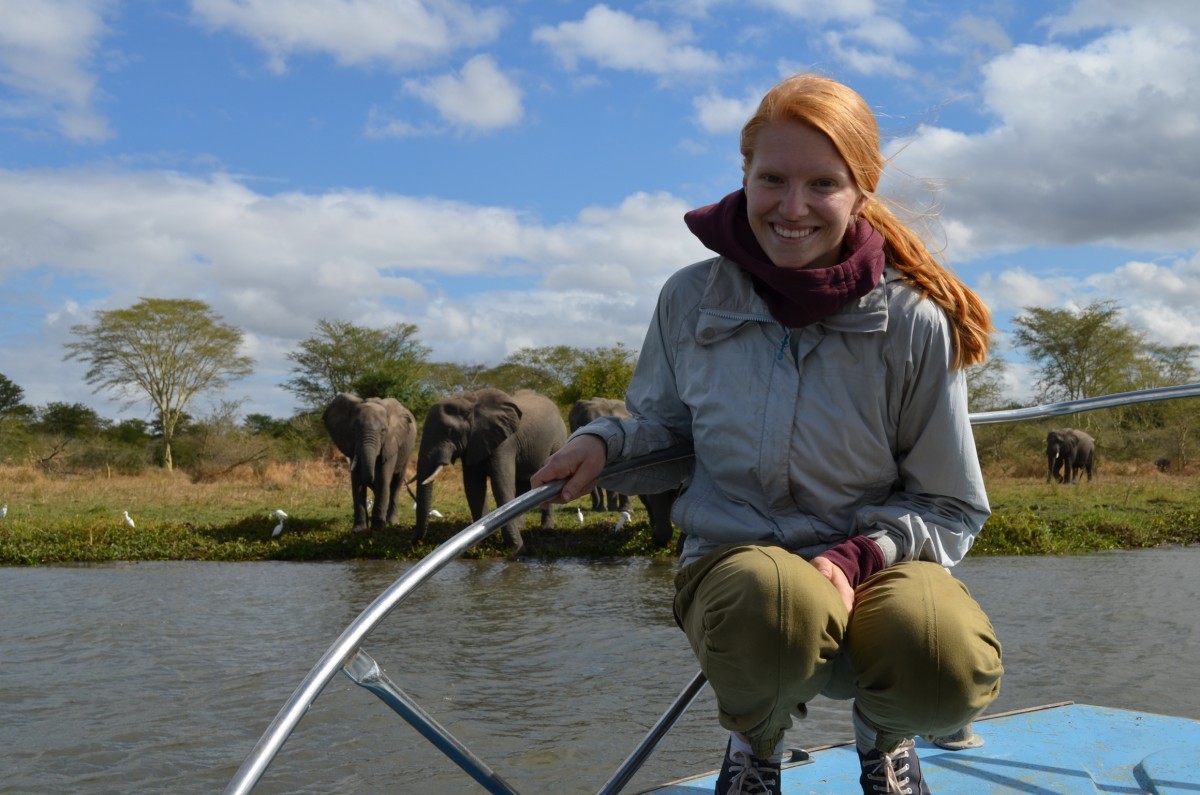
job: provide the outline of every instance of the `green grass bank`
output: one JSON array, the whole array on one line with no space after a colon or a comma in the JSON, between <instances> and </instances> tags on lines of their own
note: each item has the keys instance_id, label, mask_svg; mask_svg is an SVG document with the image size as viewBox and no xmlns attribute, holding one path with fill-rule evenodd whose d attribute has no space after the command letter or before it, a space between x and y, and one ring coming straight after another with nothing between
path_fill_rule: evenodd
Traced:
<instances>
[{"instance_id":1,"label":"green grass bank","mask_svg":"<svg viewBox=\"0 0 1200 795\"><path fill-rule=\"evenodd\" d=\"M257 561L264 560L319 561L357 559L418 559L471 522L457 472L446 472L435 487L435 506L444 516L431 521L427 544L411 545L412 498L402 500L398 524L380 533L352 534L348 475L338 462L314 462L296 465L272 464L228 474L218 480L196 482L185 473L156 471L134 476L85 474L48 476L31 467L0 467L0 502L8 506L7 516L0 520L0 565L35 565L157 560ZM994 513L973 548L971 555L1051 555L1200 543L1200 481L1188 474L1128 469L1077 485L1045 484L1044 477L995 474L987 479ZM615 531L617 514L585 511L581 526L574 505L559 511L554 531L540 531L533 513L524 534L536 557L548 558L674 557L673 547L661 549L652 546L647 518L636 499L632 522ZM468 552L465 557L505 557L498 533ZM289 514L282 536L272 539L276 508ZM134 517L135 528L125 525L123 511Z\"/></svg>"}]
</instances>

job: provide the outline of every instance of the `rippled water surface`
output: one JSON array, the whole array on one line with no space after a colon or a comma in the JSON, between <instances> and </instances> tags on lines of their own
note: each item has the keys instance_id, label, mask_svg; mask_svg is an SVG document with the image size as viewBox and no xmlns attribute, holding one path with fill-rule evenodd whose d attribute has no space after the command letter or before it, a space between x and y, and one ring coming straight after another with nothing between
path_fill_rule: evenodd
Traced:
<instances>
[{"instance_id":1,"label":"rippled water surface","mask_svg":"<svg viewBox=\"0 0 1200 795\"><path fill-rule=\"evenodd\" d=\"M283 703L345 626L408 566L384 562L219 564L168 562L89 567L0 568L0 766L0 793L220 793ZM401 605L363 645L392 678L521 793L594 793L696 671L691 654L670 616L672 565L640 561L609 564L459 561L451 564ZM1200 689L1192 685L1200 643L1200 546L1064 558L970 558L956 571L991 615L1004 644L1006 675L1002 694L991 712L1068 699L1200 718ZM309 711L264 776L255 793L477 793L482 791L377 699L339 673ZM629 787L630 792L716 766L725 743L707 689ZM794 745L811 745L849 737L847 704L820 700L788 737Z\"/></svg>"}]
</instances>

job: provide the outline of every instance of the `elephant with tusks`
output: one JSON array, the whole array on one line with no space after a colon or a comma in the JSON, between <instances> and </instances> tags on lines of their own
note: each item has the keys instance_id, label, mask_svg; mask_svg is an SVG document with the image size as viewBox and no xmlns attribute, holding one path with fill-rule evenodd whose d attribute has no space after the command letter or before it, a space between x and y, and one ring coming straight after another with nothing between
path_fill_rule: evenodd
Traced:
<instances>
[{"instance_id":1,"label":"elephant with tusks","mask_svg":"<svg viewBox=\"0 0 1200 795\"><path fill-rule=\"evenodd\" d=\"M497 507L529 491L531 477L551 454L562 446L567 436L566 425L556 404L544 396L531 390L520 390L510 395L500 389L486 388L460 393L443 399L431 407L424 422L417 459L417 513L413 536L413 543L422 543L427 532L434 480L448 466L461 460L464 491L473 519L478 520L484 515L488 484ZM502 533L513 554L524 552L524 543L518 525L515 521L504 525ZM550 505L541 509L542 527L549 530L554 524Z\"/></svg>"},{"instance_id":2,"label":"elephant with tusks","mask_svg":"<svg viewBox=\"0 0 1200 795\"><path fill-rule=\"evenodd\" d=\"M1076 483L1081 477L1082 473L1086 472L1088 482L1092 480L1094 460L1095 444L1093 437L1082 431L1069 428L1051 430L1047 435L1046 449L1047 469L1046 483L1054 479L1062 483Z\"/></svg>"},{"instance_id":3,"label":"elephant with tusks","mask_svg":"<svg viewBox=\"0 0 1200 795\"><path fill-rule=\"evenodd\" d=\"M335 397L323 413L323 423L338 450L349 459L354 518L352 532L368 530L368 511L370 515L370 530L380 530L395 522L398 500L410 458L416 442L417 428L413 414L394 398L368 398L364 400L353 394L341 393ZM374 494L373 506L368 491Z\"/></svg>"}]
</instances>

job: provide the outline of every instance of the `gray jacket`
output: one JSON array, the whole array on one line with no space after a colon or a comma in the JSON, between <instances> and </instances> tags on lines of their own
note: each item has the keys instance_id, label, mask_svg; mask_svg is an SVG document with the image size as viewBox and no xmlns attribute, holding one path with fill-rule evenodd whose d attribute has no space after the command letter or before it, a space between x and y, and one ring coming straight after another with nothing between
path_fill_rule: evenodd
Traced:
<instances>
[{"instance_id":1,"label":"gray jacket","mask_svg":"<svg viewBox=\"0 0 1200 795\"><path fill-rule=\"evenodd\" d=\"M747 275L731 261L718 257L677 271L664 285L626 398L632 419L603 418L577 431L602 437L610 463L691 441L695 459L604 479L604 486L627 493L651 493L684 484L672 520L687 536L681 560L685 565L723 543L753 541L777 544L810 558L853 535L867 535L882 547L886 564L920 558L951 566L963 558L990 512L969 422L964 374L950 369L952 345L944 312L887 269L879 286L820 323L789 330L774 320Z\"/></svg>"}]
</instances>

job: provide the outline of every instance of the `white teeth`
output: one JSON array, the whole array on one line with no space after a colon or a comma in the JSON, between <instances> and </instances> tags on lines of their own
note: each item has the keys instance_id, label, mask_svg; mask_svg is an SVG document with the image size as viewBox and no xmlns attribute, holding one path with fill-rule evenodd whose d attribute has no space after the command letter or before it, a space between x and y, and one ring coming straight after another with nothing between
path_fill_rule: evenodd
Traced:
<instances>
[{"instance_id":1,"label":"white teeth","mask_svg":"<svg viewBox=\"0 0 1200 795\"><path fill-rule=\"evenodd\" d=\"M814 230L811 228L800 230L786 228L778 225L773 225L773 230L779 235L786 238L797 239L813 234Z\"/></svg>"}]
</instances>

